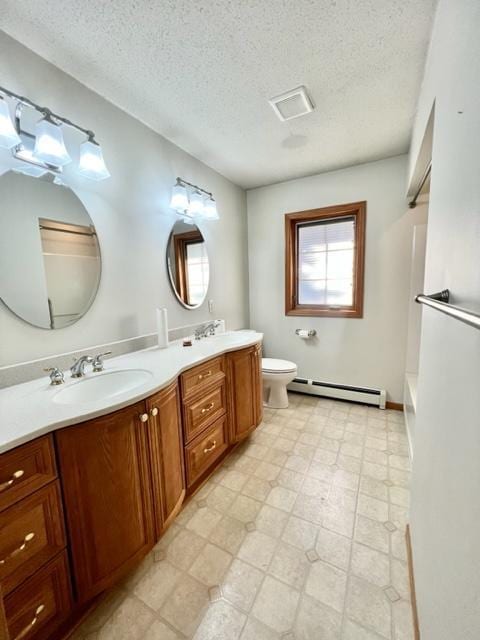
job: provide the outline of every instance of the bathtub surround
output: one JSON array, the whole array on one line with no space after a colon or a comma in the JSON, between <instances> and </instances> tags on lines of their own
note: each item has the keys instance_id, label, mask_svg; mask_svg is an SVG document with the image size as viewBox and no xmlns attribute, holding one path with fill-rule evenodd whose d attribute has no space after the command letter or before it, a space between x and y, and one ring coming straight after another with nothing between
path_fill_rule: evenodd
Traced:
<instances>
[{"instance_id":1,"label":"bathtub surround","mask_svg":"<svg viewBox=\"0 0 480 640\"><path fill-rule=\"evenodd\" d=\"M3 84L19 94L26 95L81 124L89 124L99 137L111 178L98 184L72 174L69 182L90 214L98 234L102 258L102 276L97 296L89 312L73 326L56 331L36 329L19 320L0 302L0 367L69 352L79 353L92 345L140 338L156 331L155 308L167 307L171 326L178 327L220 317L225 318L229 330L248 326L248 282L247 275L246 198L243 190L122 111L5 34L0 31L0 74ZM194 311L183 309L178 303L169 285L166 267L165 250L171 227L178 216L169 207L172 185L178 175L215 193L220 220L198 223L207 243L212 276L207 298L213 301L213 309L210 313L206 302ZM5 163L9 152L2 150L1 160ZM226 296L224 283L229 282Z\"/></svg>"},{"instance_id":2,"label":"bathtub surround","mask_svg":"<svg viewBox=\"0 0 480 640\"><path fill-rule=\"evenodd\" d=\"M265 333L265 352L268 357L283 358L297 363L299 376L327 382L386 389L389 401L402 402L406 342L412 229L415 222L415 212L407 208L405 193L407 156L399 156L389 159L247 191L251 326ZM284 214L363 200L367 201L364 300L364 316L359 319L285 316L284 256ZM297 328L317 329L317 336L311 340L302 340L294 333Z\"/></svg>"},{"instance_id":3,"label":"bathtub surround","mask_svg":"<svg viewBox=\"0 0 480 640\"><path fill-rule=\"evenodd\" d=\"M478 399L480 384L480 332L430 308L424 308L420 354L410 522L421 638L425 640L473 640L479 638L480 620L479 594L480 590L480 503L478 497L480 482L480 425ZM480 157L477 150L480 137L480 40L480 5L477 0L463 0L452 2L441 0L438 7L413 135L410 174L414 173L418 165L417 158L430 112L435 102L435 113L425 275L425 292L430 293L449 288L452 304L478 310L480 286Z\"/></svg>"}]
</instances>

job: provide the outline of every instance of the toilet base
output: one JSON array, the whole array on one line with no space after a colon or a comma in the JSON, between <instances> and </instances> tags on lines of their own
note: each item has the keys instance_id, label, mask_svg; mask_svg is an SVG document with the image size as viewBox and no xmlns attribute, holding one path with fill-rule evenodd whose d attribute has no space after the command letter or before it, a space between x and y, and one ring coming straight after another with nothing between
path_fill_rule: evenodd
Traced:
<instances>
[{"instance_id":1,"label":"toilet base","mask_svg":"<svg viewBox=\"0 0 480 640\"><path fill-rule=\"evenodd\" d=\"M275 409L284 409L288 408L289 404L287 390L285 384L273 384L264 386L263 399L263 405L268 408Z\"/></svg>"}]
</instances>

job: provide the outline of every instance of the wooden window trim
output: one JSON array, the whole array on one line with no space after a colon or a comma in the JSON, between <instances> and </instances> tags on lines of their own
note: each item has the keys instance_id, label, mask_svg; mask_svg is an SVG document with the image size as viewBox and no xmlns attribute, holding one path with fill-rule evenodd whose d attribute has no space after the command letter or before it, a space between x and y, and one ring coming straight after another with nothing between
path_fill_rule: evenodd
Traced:
<instances>
[{"instance_id":1,"label":"wooden window trim","mask_svg":"<svg viewBox=\"0 0 480 640\"><path fill-rule=\"evenodd\" d=\"M197 230L196 230L174 235L174 247L176 267L176 287L181 299L187 304L190 304L188 297L189 286L188 283L188 276L186 267L187 255L187 245L200 243L204 241L202 234Z\"/></svg>"},{"instance_id":2,"label":"wooden window trim","mask_svg":"<svg viewBox=\"0 0 480 640\"><path fill-rule=\"evenodd\" d=\"M366 212L366 200L347 204L285 214L285 315L308 316L358 318L363 318L364 278ZM355 218L355 243L353 301L352 307L329 307L325 305L301 305L296 303L297 297L297 224L304 222L310 222L330 218L353 217Z\"/></svg>"}]
</instances>

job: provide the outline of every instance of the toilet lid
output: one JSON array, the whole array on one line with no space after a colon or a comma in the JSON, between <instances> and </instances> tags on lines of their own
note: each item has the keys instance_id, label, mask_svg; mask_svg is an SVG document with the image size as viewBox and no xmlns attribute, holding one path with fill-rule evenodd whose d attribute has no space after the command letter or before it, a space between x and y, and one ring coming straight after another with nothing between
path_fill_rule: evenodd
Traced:
<instances>
[{"instance_id":1,"label":"toilet lid","mask_svg":"<svg viewBox=\"0 0 480 640\"><path fill-rule=\"evenodd\" d=\"M297 370L297 367L295 363L286 360L269 358L262 358L262 371L269 373L273 373L292 372Z\"/></svg>"}]
</instances>

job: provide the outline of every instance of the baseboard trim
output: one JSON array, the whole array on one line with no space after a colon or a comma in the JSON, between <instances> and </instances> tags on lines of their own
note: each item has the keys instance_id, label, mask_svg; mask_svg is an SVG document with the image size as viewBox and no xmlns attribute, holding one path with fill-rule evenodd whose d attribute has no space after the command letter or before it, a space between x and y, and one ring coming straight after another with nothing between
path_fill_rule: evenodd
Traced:
<instances>
[{"instance_id":1,"label":"baseboard trim","mask_svg":"<svg viewBox=\"0 0 480 640\"><path fill-rule=\"evenodd\" d=\"M402 403L387 401L386 404L386 409L395 410L403 412L404 408Z\"/></svg>"},{"instance_id":2,"label":"baseboard trim","mask_svg":"<svg viewBox=\"0 0 480 640\"><path fill-rule=\"evenodd\" d=\"M415 640L420 640L420 634L418 612L416 598L415 581L414 576L412 547L410 529L410 527L407 523L405 533L407 552L407 558L410 588L412 612L414 631L414 636Z\"/></svg>"}]
</instances>

